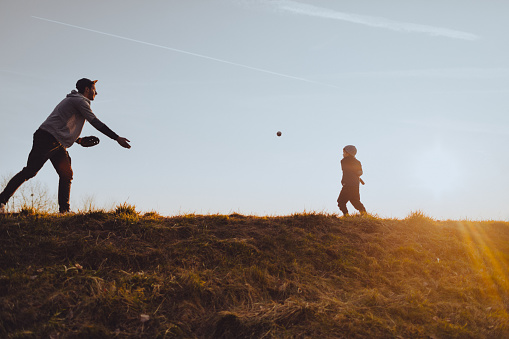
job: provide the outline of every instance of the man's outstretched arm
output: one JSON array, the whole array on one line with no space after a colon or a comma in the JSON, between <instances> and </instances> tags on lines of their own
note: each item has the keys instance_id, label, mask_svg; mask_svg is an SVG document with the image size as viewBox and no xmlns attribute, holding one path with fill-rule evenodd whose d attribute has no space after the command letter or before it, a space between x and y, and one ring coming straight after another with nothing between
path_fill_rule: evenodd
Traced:
<instances>
[{"instance_id":1,"label":"man's outstretched arm","mask_svg":"<svg viewBox=\"0 0 509 339\"><path fill-rule=\"evenodd\" d=\"M131 146L129 143L130 141L126 138L122 137L118 137L116 141L120 144L119 145L123 147L128 149L132 147Z\"/></svg>"},{"instance_id":2,"label":"man's outstretched arm","mask_svg":"<svg viewBox=\"0 0 509 339\"><path fill-rule=\"evenodd\" d=\"M95 120L90 121L91 125L98 130L104 134L112 139L118 141L119 145L125 148L131 148L130 142L127 138L121 137L110 129L110 128L103 123L97 118L93 119Z\"/></svg>"}]
</instances>

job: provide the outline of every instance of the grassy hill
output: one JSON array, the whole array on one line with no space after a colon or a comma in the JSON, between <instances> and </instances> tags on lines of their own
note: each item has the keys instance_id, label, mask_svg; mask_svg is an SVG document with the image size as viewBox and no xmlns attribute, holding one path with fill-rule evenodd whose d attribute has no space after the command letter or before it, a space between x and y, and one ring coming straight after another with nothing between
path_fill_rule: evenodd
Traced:
<instances>
[{"instance_id":1,"label":"grassy hill","mask_svg":"<svg viewBox=\"0 0 509 339\"><path fill-rule=\"evenodd\" d=\"M0 338L343 338L500 338L509 338L509 222L434 221L418 212L402 221L356 216L343 218L315 213L276 217L260 217L237 215L188 215L166 218L153 213L140 215L130 206L122 205L112 212L94 212L65 216L25 213L0 216Z\"/></svg>"}]
</instances>

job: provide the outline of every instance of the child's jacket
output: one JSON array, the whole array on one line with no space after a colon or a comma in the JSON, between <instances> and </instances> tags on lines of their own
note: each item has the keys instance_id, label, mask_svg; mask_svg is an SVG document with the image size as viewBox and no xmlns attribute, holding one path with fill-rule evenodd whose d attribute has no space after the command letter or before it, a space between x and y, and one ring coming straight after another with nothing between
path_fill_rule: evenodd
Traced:
<instances>
[{"instance_id":1,"label":"child's jacket","mask_svg":"<svg viewBox=\"0 0 509 339\"><path fill-rule=\"evenodd\" d=\"M343 186L359 186L359 182L360 176L363 174L361 162L352 156L347 156L341 160L341 165L343 174L341 182Z\"/></svg>"}]
</instances>

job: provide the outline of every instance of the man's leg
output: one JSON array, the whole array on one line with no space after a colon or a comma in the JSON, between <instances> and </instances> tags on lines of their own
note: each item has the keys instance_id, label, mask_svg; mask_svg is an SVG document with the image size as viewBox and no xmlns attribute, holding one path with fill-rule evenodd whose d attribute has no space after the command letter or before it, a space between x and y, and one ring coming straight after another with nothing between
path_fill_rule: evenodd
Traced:
<instances>
[{"instance_id":1,"label":"man's leg","mask_svg":"<svg viewBox=\"0 0 509 339\"><path fill-rule=\"evenodd\" d=\"M73 178L73 173L71 165L71 159L66 150L61 146L53 155L52 155L50 159L53 165L59 176L59 184L58 195L59 211L62 213L68 212L70 209L70 203L69 205L70 196L71 182Z\"/></svg>"},{"instance_id":2,"label":"man's leg","mask_svg":"<svg viewBox=\"0 0 509 339\"><path fill-rule=\"evenodd\" d=\"M341 191L337 200L338 204L338 206L341 211L345 216L348 215L348 210L346 205L349 200L348 193L348 187L343 186L342 190Z\"/></svg>"},{"instance_id":3,"label":"man's leg","mask_svg":"<svg viewBox=\"0 0 509 339\"><path fill-rule=\"evenodd\" d=\"M26 181L35 176L49 158L54 147L51 139L39 130L34 133L32 150L29 155L26 168L25 167L9 181L4 190L0 195L0 203L6 204L19 187Z\"/></svg>"}]
</instances>

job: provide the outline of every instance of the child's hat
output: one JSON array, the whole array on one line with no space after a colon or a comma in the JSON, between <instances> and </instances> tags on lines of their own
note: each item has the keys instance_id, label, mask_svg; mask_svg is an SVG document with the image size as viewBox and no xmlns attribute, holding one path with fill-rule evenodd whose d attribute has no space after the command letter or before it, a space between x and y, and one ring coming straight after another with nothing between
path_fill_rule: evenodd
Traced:
<instances>
[{"instance_id":1,"label":"child's hat","mask_svg":"<svg viewBox=\"0 0 509 339\"><path fill-rule=\"evenodd\" d=\"M357 152L357 150L355 146L351 145L348 145L344 147L343 150L353 156L355 156Z\"/></svg>"}]
</instances>

